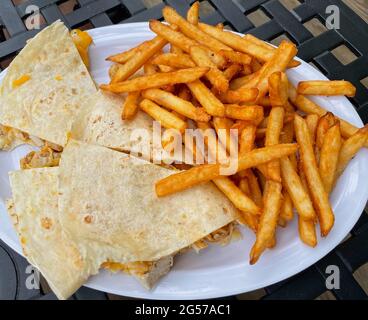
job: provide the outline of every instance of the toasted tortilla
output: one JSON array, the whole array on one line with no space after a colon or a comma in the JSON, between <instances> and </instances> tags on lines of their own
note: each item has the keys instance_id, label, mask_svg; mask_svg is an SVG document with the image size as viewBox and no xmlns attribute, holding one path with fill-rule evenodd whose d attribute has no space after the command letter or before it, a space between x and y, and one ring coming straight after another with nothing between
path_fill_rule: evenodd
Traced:
<instances>
[{"instance_id":1,"label":"toasted tortilla","mask_svg":"<svg viewBox=\"0 0 368 320\"><path fill-rule=\"evenodd\" d=\"M184 162L184 148L181 153L172 156L163 150L161 144L161 135L157 136L155 142L153 130L153 119L141 110L138 111L135 117L131 120L123 120L121 116L124 102L126 97L123 95L117 95L102 91L99 91L88 99L75 120L72 128L71 137L75 140L77 140L91 144L96 144L120 151L130 153L137 157L150 161L159 162L165 161L168 165L175 161ZM192 163L191 159L185 159L187 163Z\"/></svg>"},{"instance_id":2,"label":"toasted tortilla","mask_svg":"<svg viewBox=\"0 0 368 320\"><path fill-rule=\"evenodd\" d=\"M29 134L62 146L66 144L75 116L80 110L85 100L95 93L97 89L70 36L69 31L62 22L58 21L42 31L32 39L12 62L2 83L0 102L0 124L18 129Z\"/></svg>"},{"instance_id":3,"label":"toasted tortilla","mask_svg":"<svg viewBox=\"0 0 368 320\"><path fill-rule=\"evenodd\" d=\"M14 206L8 204L8 209L9 213L12 217L22 245L23 251L28 261L38 269L44 276L53 291L59 299L66 299L76 291L87 279L92 274L97 272L94 265L88 265L79 252L78 248L71 240L67 239L63 233L59 222L57 202L58 196L58 168L42 168L36 169L14 171L9 173L13 197Z\"/></svg>"},{"instance_id":4,"label":"toasted tortilla","mask_svg":"<svg viewBox=\"0 0 368 320\"><path fill-rule=\"evenodd\" d=\"M156 197L154 188L155 182L178 171L161 167L140 159L103 147L70 140L65 148L60 161L59 190L59 217L64 230L86 255L101 263L105 261L112 261L124 263L135 261L153 261L172 254L184 248L236 219L237 211L225 196L211 183L206 183L173 195L161 198Z\"/></svg>"}]
</instances>

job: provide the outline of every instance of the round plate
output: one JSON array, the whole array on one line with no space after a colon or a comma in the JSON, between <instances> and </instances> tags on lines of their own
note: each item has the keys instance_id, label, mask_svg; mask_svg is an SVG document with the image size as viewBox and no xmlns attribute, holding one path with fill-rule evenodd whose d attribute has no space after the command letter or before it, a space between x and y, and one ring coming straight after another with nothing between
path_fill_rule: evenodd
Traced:
<instances>
[{"instance_id":1,"label":"round plate","mask_svg":"<svg viewBox=\"0 0 368 320\"><path fill-rule=\"evenodd\" d=\"M285 229L277 228L277 245L274 249L266 251L255 266L249 265L249 253L255 238L252 232L242 227L243 239L225 247L213 246L197 254L193 252L178 256L171 272L159 281L158 285L151 291L147 291L132 277L122 274L114 274L104 271L90 279L86 286L103 291L125 296L156 299L202 299L220 297L242 293L270 285L292 276L310 266L323 257L340 243L356 223L368 199L367 183L368 179L368 150L360 150L358 155L351 161L332 194L331 199L336 218L335 226L326 239L318 238L317 248L311 248L303 244L299 239L296 218ZM151 39L154 35L149 29L147 23L135 23L118 25L95 29L88 31L95 41L90 50L92 76L98 84L108 82L108 70L110 63L104 60L108 56L129 49L146 40ZM1 199L0 216L0 238L21 255L21 248L4 206L4 200L11 195L8 178L8 171L18 169L19 159L29 151L31 147L21 146L11 152L0 152L0 195ZM351 103L344 97L316 97L312 99L328 110L357 126L362 126L362 122ZM327 80L321 73L303 61L300 67L288 71L288 76L294 84L302 80Z\"/></svg>"}]
</instances>

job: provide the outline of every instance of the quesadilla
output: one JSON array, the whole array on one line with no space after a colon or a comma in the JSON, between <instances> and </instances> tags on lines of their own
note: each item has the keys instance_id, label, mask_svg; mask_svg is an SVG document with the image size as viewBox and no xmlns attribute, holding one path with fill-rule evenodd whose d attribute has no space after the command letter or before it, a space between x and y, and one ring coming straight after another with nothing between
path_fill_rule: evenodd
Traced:
<instances>
[{"instance_id":1,"label":"quesadilla","mask_svg":"<svg viewBox=\"0 0 368 320\"><path fill-rule=\"evenodd\" d=\"M171 163L175 160L181 163L184 162L184 148L180 154L171 155L163 150L161 144L161 132L154 138L153 119L145 113L139 110L133 120L123 120L121 116L123 105L126 97L123 95L117 95L102 91L99 91L87 100L75 120L72 129L71 136L73 139L92 144L96 144L116 150L126 152L149 161ZM187 156L185 163L192 163Z\"/></svg>"},{"instance_id":2,"label":"quesadilla","mask_svg":"<svg viewBox=\"0 0 368 320\"><path fill-rule=\"evenodd\" d=\"M12 62L2 83L0 101L0 123L4 126L18 129L25 133L51 142L61 146L65 145L75 117L80 110L85 100L97 91L96 87L73 42L68 30L62 22L58 21L42 31L32 39Z\"/></svg>"},{"instance_id":3,"label":"quesadilla","mask_svg":"<svg viewBox=\"0 0 368 320\"><path fill-rule=\"evenodd\" d=\"M230 223L236 219L237 211L225 196L210 182L175 195L158 199L154 190L154 182L178 171L172 169L164 168L110 149L95 145L90 145L70 139L62 154L59 169L59 205L60 221L65 232L79 247L81 251L101 264L106 261L112 261L124 263L136 261L153 261L172 254L191 245L209 234Z\"/></svg>"},{"instance_id":4,"label":"quesadilla","mask_svg":"<svg viewBox=\"0 0 368 320\"><path fill-rule=\"evenodd\" d=\"M59 299L66 299L84 284L90 276L98 272L100 265L91 259L84 258L75 243L64 234L59 220L57 203L58 199L58 176L59 168L40 168L10 172L10 176L13 198L7 202L7 208L17 230L24 254L30 263L40 271L53 291ZM105 262L100 266L114 272L123 271L135 277L147 289L152 288L157 281L170 270L173 264L173 256L168 256L152 262L134 262L125 264L110 262Z\"/></svg>"}]
</instances>

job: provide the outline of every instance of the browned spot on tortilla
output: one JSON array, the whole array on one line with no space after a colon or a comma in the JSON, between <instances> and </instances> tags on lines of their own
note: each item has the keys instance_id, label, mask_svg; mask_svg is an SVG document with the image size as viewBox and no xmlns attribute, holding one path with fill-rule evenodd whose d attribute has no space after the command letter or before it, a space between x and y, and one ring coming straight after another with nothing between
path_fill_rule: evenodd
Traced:
<instances>
[{"instance_id":1,"label":"browned spot on tortilla","mask_svg":"<svg viewBox=\"0 0 368 320\"><path fill-rule=\"evenodd\" d=\"M49 230L52 226L52 220L50 218L46 217L42 218L41 219L41 226L45 229Z\"/></svg>"}]
</instances>

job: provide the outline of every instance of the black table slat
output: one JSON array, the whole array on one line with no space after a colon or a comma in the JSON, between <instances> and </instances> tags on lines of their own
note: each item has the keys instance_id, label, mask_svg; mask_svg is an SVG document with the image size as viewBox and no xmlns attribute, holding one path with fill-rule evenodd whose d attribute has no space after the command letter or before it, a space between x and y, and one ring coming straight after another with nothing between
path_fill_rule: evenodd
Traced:
<instances>
[{"instance_id":1,"label":"black table slat","mask_svg":"<svg viewBox=\"0 0 368 320\"><path fill-rule=\"evenodd\" d=\"M27 30L26 29L20 17L18 16L17 11L13 4L11 0L4 0L0 1L0 17L1 15L2 22L6 27L7 30L10 35L10 36L14 36L23 32Z\"/></svg>"},{"instance_id":2,"label":"black table slat","mask_svg":"<svg viewBox=\"0 0 368 320\"><path fill-rule=\"evenodd\" d=\"M211 2L216 8L224 17L227 21L229 21L236 31L243 32L245 32L254 27L250 20L241 12L236 4L230 1L225 2L221 0L211 0Z\"/></svg>"},{"instance_id":3,"label":"black table slat","mask_svg":"<svg viewBox=\"0 0 368 320\"><path fill-rule=\"evenodd\" d=\"M314 37L302 24L300 24L296 17L289 11L277 0L273 0L263 5L267 12L272 15L274 19L278 22L279 25L282 25L284 30L299 44L304 42Z\"/></svg>"}]
</instances>

